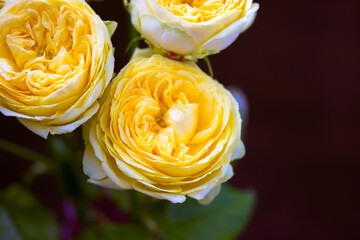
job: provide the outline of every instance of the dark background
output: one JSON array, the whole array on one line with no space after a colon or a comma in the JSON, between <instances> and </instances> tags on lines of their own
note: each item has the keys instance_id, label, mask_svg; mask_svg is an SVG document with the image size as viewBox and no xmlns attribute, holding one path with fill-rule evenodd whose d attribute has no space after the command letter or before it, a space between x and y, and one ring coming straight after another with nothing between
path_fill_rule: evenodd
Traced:
<instances>
[{"instance_id":1,"label":"dark background","mask_svg":"<svg viewBox=\"0 0 360 240\"><path fill-rule=\"evenodd\" d=\"M359 114L360 25L359 20L360 1L356 0L322 0L288 1L282 0L264 1L258 0L260 8L255 24L230 47L219 54L211 57L216 78L225 85L235 85L243 90L249 99L250 115L245 142L247 150L246 156L238 162L231 184L242 188L255 190L258 195L258 202L254 216L248 228L241 239L246 240L281 239L301 240L334 239L360 239L359 222L360 185ZM104 19L119 21L119 26L113 40L116 50L116 70L118 71L127 62L122 56L127 43L126 26L126 14L121 5L122 1L107 1L100 3L91 3L96 12ZM0 137L13 141L43 152L44 140L28 131L14 119L0 116L1 129ZM20 181L28 166L27 162L1 152L0 170L0 188L4 187L10 183ZM35 182L34 191L39 194L45 205L54 207L58 202L58 193L53 187L53 180L42 177Z\"/></svg>"}]
</instances>

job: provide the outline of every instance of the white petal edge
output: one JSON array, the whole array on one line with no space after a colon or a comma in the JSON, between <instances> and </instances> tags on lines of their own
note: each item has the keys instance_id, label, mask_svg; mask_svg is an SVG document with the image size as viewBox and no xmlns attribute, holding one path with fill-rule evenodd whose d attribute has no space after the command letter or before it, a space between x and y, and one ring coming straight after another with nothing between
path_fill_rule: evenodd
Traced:
<instances>
[{"instance_id":1,"label":"white petal edge","mask_svg":"<svg viewBox=\"0 0 360 240\"><path fill-rule=\"evenodd\" d=\"M158 193L154 191L149 190L142 187L140 183L134 182L133 183L133 189L143 193L154 198L168 200L172 202L173 203L183 203L186 199L187 198L183 195L181 195L166 193L160 192Z\"/></svg>"},{"instance_id":2,"label":"white petal edge","mask_svg":"<svg viewBox=\"0 0 360 240\"><path fill-rule=\"evenodd\" d=\"M219 185L215 187L202 199L198 201L201 204L206 205L210 203L214 200L216 196L218 196L221 190L221 184L219 184Z\"/></svg>"},{"instance_id":3,"label":"white petal edge","mask_svg":"<svg viewBox=\"0 0 360 240\"><path fill-rule=\"evenodd\" d=\"M140 17L142 34L146 39L154 44L160 45L163 49L170 51L180 54L189 54L197 51L199 46L191 36L179 29L171 26L161 21L155 17L150 15L144 15Z\"/></svg>"},{"instance_id":4,"label":"white petal edge","mask_svg":"<svg viewBox=\"0 0 360 240\"><path fill-rule=\"evenodd\" d=\"M87 121L89 119L96 113L99 108L99 104L97 100L90 108L75 121L71 123L65 125L59 126L51 126L35 121L21 118L17 118L23 125L36 134L46 139L49 133L54 134L61 134L71 132Z\"/></svg>"},{"instance_id":5,"label":"white petal edge","mask_svg":"<svg viewBox=\"0 0 360 240\"><path fill-rule=\"evenodd\" d=\"M235 147L235 148L232 153L231 155L231 159L230 160L232 161L236 159L239 159L244 157L246 150L245 152L245 147L243 141L241 140L239 140Z\"/></svg>"},{"instance_id":6,"label":"white petal edge","mask_svg":"<svg viewBox=\"0 0 360 240\"><path fill-rule=\"evenodd\" d=\"M96 180L101 180L107 177L106 173L102 170L101 161L96 157L93 148L88 144L90 143L86 143L86 145L83 158L83 170L86 175L91 179Z\"/></svg>"},{"instance_id":7,"label":"white petal edge","mask_svg":"<svg viewBox=\"0 0 360 240\"><path fill-rule=\"evenodd\" d=\"M99 180L89 179L87 180L88 182L98 186L101 187L113 189L119 189L119 187L112 181L108 178L104 178L106 179Z\"/></svg>"},{"instance_id":8,"label":"white petal edge","mask_svg":"<svg viewBox=\"0 0 360 240\"><path fill-rule=\"evenodd\" d=\"M238 20L217 34L200 47L203 49L214 50L220 51L226 48L232 44L238 37L240 34L248 29L254 21L256 16L256 13L259 8L259 4L255 3L254 3L251 8L246 14L244 17Z\"/></svg>"}]
</instances>

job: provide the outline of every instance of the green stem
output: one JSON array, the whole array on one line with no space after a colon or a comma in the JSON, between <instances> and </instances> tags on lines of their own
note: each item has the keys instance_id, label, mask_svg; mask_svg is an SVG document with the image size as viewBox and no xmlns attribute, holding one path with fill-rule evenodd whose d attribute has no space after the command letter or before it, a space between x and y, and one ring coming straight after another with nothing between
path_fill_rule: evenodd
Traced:
<instances>
[{"instance_id":1,"label":"green stem","mask_svg":"<svg viewBox=\"0 0 360 240\"><path fill-rule=\"evenodd\" d=\"M155 236L157 240L167 240L163 232L159 227L157 223L153 220L147 212L142 212L141 217L141 219L146 228Z\"/></svg>"},{"instance_id":2,"label":"green stem","mask_svg":"<svg viewBox=\"0 0 360 240\"><path fill-rule=\"evenodd\" d=\"M81 165L81 160L78 159L77 152L79 148L78 144L78 131L77 131L70 134L58 136L48 136L47 143L49 153L54 160L55 169L55 173L59 186L63 193L72 203L76 211L79 221L85 226L90 225L93 219L90 213L88 200L83 187L82 180L83 175Z\"/></svg>"},{"instance_id":3,"label":"green stem","mask_svg":"<svg viewBox=\"0 0 360 240\"><path fill-rule=\"evenodd\" d=\"M144 40L144 38L140 36L133 38L129 43L126 48L124 52L124 56L126 56L129 52L133 45L135 43L139 41Z\"/></svg>"},{"instance_id":4,"label":"green stem","mask_svg":"<svg viewBox=\"0 0 360 240\"><path fill-rule=\"evenodd\" d=\"M129 59L131 56L136 47L138 47L138 44L135 45L134 43L136 43L144 38L140 36L139 35L137 31L132 25L131 21L130 16L128 13L125 19L127 28L127 38L128 44L126 50L125 48L124 56L127 56Z\"/></svg>"},{"instance_id":5,"label":"green stem","mask_svg":"<svg viewBox=\"0 0 360 240\"><path fill-rule=\"evenodd\" d=\"M142 196L142 195L138 193L138 194L133 190L129 191L129 196L131 204L131 212L133 217L133 221L141 224L144 226L154 235L155 239L160 240L167 240L167 239L164 233L161 229L157 222L151 217L151 213L150 212L153 206L154 206L154 202L152 198ZM140 196L145 198L139 198Z\"/></svg>"},{"instance_id":6,"label":"green stem","mask_svg":"<svg viewBox=\"0 0 360 240\"><path fill-rule=\"evenodd\" d=\"M51 169L53 167L50 165L51 159L48 158L40 154L25 147L21 146L9 141L2 139L0 139L0 150L4 151L5 152L10 153L14 155L29 161L36 163L40 163L44 165L47 169Z\"/></svg>"},{"instance_id":7,"label":"green stem","mask_svg":"<svg viewBox=\"0 0 360 240\"><path fill-rule=\"evenodd\" d=\"M210 61L208 57L205 57L204 60L206 62L210 76L213 78L214 78L214 75L212 66Z\"/></svg>"}]
</instances>

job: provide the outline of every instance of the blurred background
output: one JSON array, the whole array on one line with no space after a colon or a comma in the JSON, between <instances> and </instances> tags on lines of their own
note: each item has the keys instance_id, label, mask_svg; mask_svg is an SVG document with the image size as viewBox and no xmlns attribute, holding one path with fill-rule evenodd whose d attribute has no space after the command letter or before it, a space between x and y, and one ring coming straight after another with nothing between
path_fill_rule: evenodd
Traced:
<instances>
[{"instance_id":1,"label":"blurred background","mask_svg":"<svg viewBox=\"0 0 360 240\"><path fill-rule=\"evenodd\" d=\"M240 188L257 191L258 201L254 215L241 240L283 239L302 240L324 239L328 240L343 239L360 239L358 228L360 220L360 152L359 148L360 102L360 27L359 16L360 2L356 0L323 0L294 2L282 0L265 1L256 0L261 5L255 24L231 46L220 54L210 57L213 67L216 79L225 85L240 88L245 92L249 102L249 118L245 134L246 156L237 163L231 184ZM115 20L120 24L112 40L116 49L116 71L118 72L126 63L123 53L128 41L126 30L127 14L122 7L122 1L114 0L106 0L102 2L91 2L91 6L105 20ZM45 141L26 129L14 118L7 118L0 115L0 138L16 142L40 152L44 152ZM21 181L29 165L26 161L1 152L0 169L0 189L5 188L8 184ZM54 179L44 176L36 179L32 189L40 198L41 203L54 209L59 205L60 198L58 190L54 186Z\"/></svg>"}]
</instances>

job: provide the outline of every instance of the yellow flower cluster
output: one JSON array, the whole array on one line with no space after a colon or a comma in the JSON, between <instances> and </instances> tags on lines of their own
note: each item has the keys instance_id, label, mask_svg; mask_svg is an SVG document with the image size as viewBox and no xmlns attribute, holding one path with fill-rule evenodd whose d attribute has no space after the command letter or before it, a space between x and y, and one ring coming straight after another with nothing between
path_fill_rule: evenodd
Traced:
<instances>
[{"instance_id":1,"label":"yellow flower cluster","mask_svg":"<svg viewBox=\"0 0 360 240\"><path fill-rule=\"evenodd\" d=\"M237 102L223 86L199 69L193 61L182 62L169 59L150 50L138 50L133 58L113 80L107 89L113 74L114 65L113 48L110 38L116 27L115 23L102 21L84 0L0 0L0 110L4 115L16 117L28 128L45 139L50 134L69 133L90 119L84 126L84 139L86 147L83 162L85 174L89 177L89 182L105 187L120 189L134 189L151 196L176 202L184 202L187 196L205 203L209 202L219 193L221 184L229 179L234 174L230 162L244 155L244 147L240 139L241 121ZM202 57L219 51L230 45L240 33L250 26L255 17L258 5L249 0L132 0L127 5L131 13L132 22L137 30L156 46L184 57Z\"/></svg>"}]
</instances>

